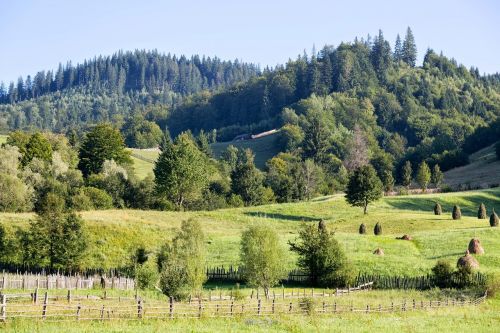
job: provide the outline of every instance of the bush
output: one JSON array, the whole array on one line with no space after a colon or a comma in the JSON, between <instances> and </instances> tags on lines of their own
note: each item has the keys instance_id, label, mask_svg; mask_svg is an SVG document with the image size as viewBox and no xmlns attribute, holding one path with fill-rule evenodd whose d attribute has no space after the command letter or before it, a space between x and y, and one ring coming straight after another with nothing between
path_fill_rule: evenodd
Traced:
<instances>
[{"instance_id":1,"label":"bush","mask_svg":"<svg viewBox=\"0 0 500 333\"><path fill-rule=\"evenodd\" d=\"M438 203L436 203L434 207L434 214L437 215L441 215L442 213L442 208L440 204Z\"/></svg>"},{"instance_id":2,"label":"bush","mask_svg":"<svg viewBox=\"0 0 500 333\"><path fill-rule=\"evenodd\" d=\"M488 297L493 298L500 292L500 277L498 276L492 275L488 277L486 288L487 294Z\"/></svg>"},{"instance_id":3,"label":"bush","mask_svg":"<svg viewBox=\"0 0 500 333\"><path fill-rule=\"evenodd\" d=\"M237 194L230 194L232 195L228 198L227 202L230 207L235 207L235 208L244 206L244 202L241 196Z\"/></svg>"},{"instance_id":4,"label":"bush","mask_svg":"<svg viewBox=\"0 0 500 333\"><path fill-rule=\"evenodd\" d=\"M447 261L443 260L439 260L436 264L432 269L434 283L441 288L447 288L452 286L452 279L454 270L451 264Z\"/></svg>"},{"instance_id":5,"label":"bush","mask_svg":"<svg viewBox=\"0 0 500 333\"><path fill-rule=\"evenodd\" d=\"M486 209L485 205L482 203L481 203L478 210L478 219L486 219L487 216Z\"/></svg>"},{"instance_id":6,"label":"bush","mask_svg":"<svg viewBox=\"0 0 500 333\"><path fill-rule=\"evenodd\" d=\"M461 219L461 211L459 206L455 205L453 208L452 215L453 220L457 220Z\"/></svg>"},{"instance_id":7,"label":"bush","mask_svg":"<svg viewBox=\"0 0 500 333\"><path fill-rule=\"evenodd\" d=\"M374 228L374 234L377 235L381 235L382 233L382 226L378 221Z\"/></svg>"},{"instance_id":8,"label":"bush","mask_svg":"<svg viewBox=\"0 0 500 333\"><path fill-rule=\"evenodd\" d=\"M79 211L86 211L93 210L94 208L93 202L91 200L83 191L79 191L79 193L78 193L72 197L71 198L71 206L74 210Z\"/></svg>"},{"instance_id":9,"label":"bush","mask_svg":"<svg viewBox=\"0 0 500 333\"><path fill-rule=\"evenodd\" d=\"M309 274L311 284L315 286L330 287L341 287L349 285L353 279L353 275L352 268L345 255L341 246L335 238L333 233L328 231L326 227L311 225L304 225L299 231L299 241L289 242L291 251L297 253L299 258L297 264L301 269Z\"/></svg>"},{"instance_id":10,"label":"bush","mask_svg":"<svg viewBox=\"0 0 500 333\"><path fill-rule=\"evenodd\" d=\"M359 228L359 234L366 234L366 228L365 224L361 224Z\"/></svg>"},{"instance_id":11,"label":"bush","mask_svg":"<svg viewBox=\"0 0 500 333\"><path fill-rule=\"evenodd\" d=\"M309 297L306 297L299 299L299 305L300 309L308 315L313 315L315 312L316 304L313 298Z\"/></svg>"},{"instance_id":12,"label":"bush","mask_svg":"<svg viewBox=\"0 0 500 333\"><path fill-rule=\"evenodd\" d=\"M155 267L150 264L145 264L141 265L137 265L135 272L135 276L137 283L137 287L142 290L149 289L154 289L156 283L158 279L158 273Z\"/></svg>"},{"instance_id":13,"label":"bush","mask_svg":"<svg viewBox=\"0 0 500 333\"><path fill-rule=\"evenodd\" d=\"M199 292L202 288L203 283L206 281L205 264L205 257L206 251L205 246L204 235L198 222L189 220L182 223L180 232L179 230L171 243L168 243L163 246L157 258L158 267L161 271L159 285L163 293L178 300L184 299L193 293Z\"/></svg>"},{"instance_id":14,"label":"bush","mask_svg":"<svg viewBox=\"0 0 500 333\"><path fill-rule=\"evenodd\" d=\"M109 194L102 190L94 187L84 187L83 189L82 187L83 194L87 196L90 200L94 209L100 210L101 209L109 209L113 208L113 200L111 196Z\"/></svg>"},{"instance_id":15,"label":"bush","mask_svg":"<svg viewBox=\"0 0 500 333\"><path fill-rule=\"evenodd\" d=\"M491 214L489 222L491 227L498 227L499 225L499 218L495 211L493 210L492 214Z\"/></svg>"}]
</instances>

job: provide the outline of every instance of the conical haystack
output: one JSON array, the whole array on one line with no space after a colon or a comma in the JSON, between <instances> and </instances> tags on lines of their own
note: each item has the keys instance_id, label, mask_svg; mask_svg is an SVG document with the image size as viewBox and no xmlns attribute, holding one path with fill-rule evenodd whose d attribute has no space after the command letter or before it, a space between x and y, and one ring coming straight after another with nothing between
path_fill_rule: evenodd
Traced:
<instances>
[{"instance_id":1,"label":"conical haystack","mask_svg":"<svg viewBox=\"0 0 500 333\"><path fill-rule=\"evenodd\" d=\"M373 254L381 256L384 256L384 252L383 249L379 248L377 248L373 253Z\"/></svg>"},{"instance_id":2,"label":"conical haystack","mask_svg":"<svg viewBox=\"0 0 500 333\"><path fill-rule=\"evenodd\" d=\"M482 246L481 245L480 240L476 238L472 238L470 242L468 247L468 251L473 254L477 254L479 255L484 254L484 250Z\"/></svg>"},{"instance_id":3,"label":"conical haystack","mask_svg":"<svg viewBox=\"0 0 500 333\"><path fill-rule=\"evenodd\" d=\"M457 262L457 267L469 267L475 269L479 268L479 264L477 260L471 255L470 254L469 250L467 250L464 256L460 257Z\"/></svg>"}]
</instances>

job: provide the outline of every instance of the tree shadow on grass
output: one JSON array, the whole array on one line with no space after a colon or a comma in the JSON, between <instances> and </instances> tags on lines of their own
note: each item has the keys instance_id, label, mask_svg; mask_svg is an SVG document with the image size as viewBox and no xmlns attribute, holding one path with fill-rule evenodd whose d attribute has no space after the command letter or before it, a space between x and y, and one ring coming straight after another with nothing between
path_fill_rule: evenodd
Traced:
<instances>
[{"instance_id":1,"label":"tree shadow on grass","mask_svg":"<svg viewBox=\"0 0 500 333\"><path fill-rule=\"evenodd\" d=\"M465 249L464 251L452 253L443 254L441 255L428 257L427 259L435 260L450 257L456 257L463 256L465 252Z\"/></svg>"},{"instance_id":2,"label":"tree shadow on grass","mask_svg":"<svg viewBox=\"0 0 500 333\"><path fill-rule=\"evenodd\" d=\"M453 198L436 196L431 198L414 196L408 197L404 196L396 197L390 197L385 200L388 205L398 209L406 210L432 212L436 202L440 203L443 209L443 214L451 213L454 205L457 204L460 206L462 213L468 216L474 216L477 214L477 210L480 203L485 203L489 214L494 207L496 211L500 211L500 197L492 193L484 191L485 193L466 196L457 196L455 203Z\"/></svg>"},{"instance_id":3,"label":"tree shadow on grass","mask_svg":"<svg viewBox=\"0 0 500 333\"><path fill-rule=\"evenodd\" d=\"M248 215L254 217L275 219L292 221L305 222L318 222L322 219L321 218L317 218L305 216L291 215L284 214L278 213L256 212L246 212L243 214Z\"/></svg>"}]
</instances>

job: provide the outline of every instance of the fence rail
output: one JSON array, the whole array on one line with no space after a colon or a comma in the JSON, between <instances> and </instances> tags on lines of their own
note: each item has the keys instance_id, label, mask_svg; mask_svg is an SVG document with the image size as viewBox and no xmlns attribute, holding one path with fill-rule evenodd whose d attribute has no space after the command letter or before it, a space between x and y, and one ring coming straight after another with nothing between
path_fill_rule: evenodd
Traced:
<instances>
[{"instance_id":1,"label":"fence rail","mask_svg":"<svg viewBox=\"0 0 500 333\"><path fill-rule=\"evenodd\" d=\"M69 299L67 303L63 302L51 303L47 292L41 303L7 303L8 295L2 295L0 301L0 320L4 322L16 318L52 321L104 320L133 320L156 319L194 318L250 316L270 316L282 314L333 314L349 312L364 313L382 313L437 309L445 307L470 306L475 306L483 303L486 298L486 294L476 299L419 300L403 301L399 303L358 306L339 304L334 298L326 297L316 299L312 302L306 299L281 300L277 299L248 299L240 302L236 301L210 301L206 302L201 299L196 302L176 302L171 298L166 302L157 301L150 302L139 299L133 302L121 304L110 304L105 302L85 304L81 302L75 304Z\"/></svg>"},{"instance_id":2,"label":"fence rail","mask_svg":"<svg viewBox=\"0 0 500 333\"><path fill-rule=\"evenodd\" d=\"M135 282L133 279L121 277L110 277L108 278L100 276L68 276L53 274L49 275L37 274L16 274L4 273L0 278L0 290L11 289L20 289L24 290L31 289L92 289L97 286L105 288L124 290L135 290Z\"/></svg>"}]
</instances>

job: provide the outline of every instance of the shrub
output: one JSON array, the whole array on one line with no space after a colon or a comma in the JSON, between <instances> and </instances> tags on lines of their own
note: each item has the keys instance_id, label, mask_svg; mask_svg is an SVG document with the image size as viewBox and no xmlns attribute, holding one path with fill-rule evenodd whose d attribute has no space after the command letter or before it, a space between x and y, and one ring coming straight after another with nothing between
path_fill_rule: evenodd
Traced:
<instances>
[{"instance_id":1,"label":"shrub","mask_svg":"<svg viewBox=\"0 0 500 333\"><path fill-rule=\"evenodd\" d=\"M300 309L308 315L311 315L315 313L316 304L313 298L309 297L306 297L299 299L299 305Z\"/></svg>"},{"instance_id":2,"label":"shrub","mask_svg":"<svg viewBox=\"0 0 500 333\"><path fill-rule=\"evenodd\" d=\"M232 195L228 198L227 203L230 207L235 207L235 208L244 206L244 202L241 196L237 194L230 194Z\"/></svg>"},{"instance_id":3,"label":"shrub","mask_svg":"<svg viewBox=\"0 0 500 333\"><path fill-rule=\"evenodd\" d=\"M438 203L436 203L434 207L434 214L437 215L441 215L442 213L442 208L440 204Z\"/></svg>"},{"instance_id":4,"label":"shrub","mask_svg":"<svg viewBox=\"0 0 500 333\"><path fill-rule=\"evenodd\" d=\"M437 287L444 288L451 287L452 283L453 271L454 271L452 265L447 261L443 260L439 260L436 264L432 269L432 273L433 273L432 277Z\"/></svg>"},{"instance_id":5,"label":"shrub","mask_svg":"<svg viewBox=\"0 0 500 333\"><path fill-rule=\"evenodd\" d=\"M498 227L499 225L499 218L494 209L490 217L490 226L493 227Z\"/></svg>"},{"instance_id":6,"label":"shrub","mask_svg":"<svg viewBox=\"0 0 500 333\"><path fill-rule=\"evenodd\" d=\"M304 225L299 231L299 241L289 242L291 251L297 253L299 258L297 264L301 269L309 274L311 284L316 286L329 287L341 287L349 285L353 279L353 275L352 268L346 257L341 245L336 240L333 233L329 232L326 228L321 228L314 225Z\"/></svg>"},{"instance_id":7,"label":"shrub","mask_svg":"<svg viewBox=\"0 0 500 333\"><path fill-rule=\"evenodd\" d=\"M142 265L138 265L135 270L135 276L137 283L138 288L143 290L148 289L153 289L158 279L158 273L155 267L150 264L144 264Z\"/></svg>"},{"instance_id":8,"label":"shrub","mask_svg":"<svg viewBox=\"0 0 500 333\"><path fill-rule=\"evenodd\" d=\"M165 295L178 299L184 299L191 293L200 291L206 279L205 268L205 255L206 251L205 247L204 236L199 223L191 220L187 220L182 223L180 232L178 231L172 242L164 245L158 255L157 262L161 271L159 284L162 291Z\"/></svg>"},{"instance_id":9,"label":"shrub","mask_svg":"<svg viewBox=\"0 0 500 333\"><path fill-rule=\"evenodd\" d=\"M493 298L500 292L500 277L493 275L492 275L488 277L486 288L487 294L488 297Z\"/></svg>"},{"instance_id":10,"label":"shrub","mask_svg":"<svg viewBox=\"0 0 500 333\"><path fill-rule=\"evenodd\" d=\"M359 228L359 234L366 234L366 228L365 224L361 224Z\"/></svg>"},{"instance_id":11,"label":"shrub","mask_svg":"<svg viewBox=\"0 0 500 333\"><path fill-rule=\"evenodd\" d=\"M79 193L78 193L72 197L71 198L71 206L74 210L79 211L84 211L93 210L94 208L93 202L91 200L83 191L79 191Z\"/></svg>"},{"instance_id":12,"label":"shrub","mask_svg":"<svg viewBox=\"0 0 500 333\"><path fill-rule=\"evenodd\" d=\"M486 209L485 205L482 203L481 203L478 210L478 219L486 219L487 216Z\"/></svg>"},{"instance_id":13,"label":"shrub","mask_svg":"<svg viewBox=\"0 0 500 333\"><path fill-rule=\"evenodd\" d=\"M92 204L93 208L98 210L101 209L109 209L113 207L113 200L111 196L109 194L102 190L94 187L84 187L82 190L85 195L89 198Z\"/></svg>"},{"instance_id":14,"label":"shrub","mask_svg":"<svg viewBox=\"0 0 500 333\"><path fill-rule=\"evenodd\" d=\"M459 206L455 205L453 208L452 215L453 220L457 220L461 219L461 211Z\"/></svg>"},{"instance_id":15,"label":"shrub","mask_svg":"<svg viewBox=\"0 0 500 333\"><path fill-rule=\"evenodd\" d=\"M378 221L374 228L374 234L377 235L381 235L382 233L382 226Z\"/></svg>"}]
</instances>

